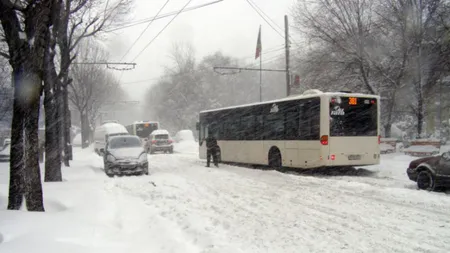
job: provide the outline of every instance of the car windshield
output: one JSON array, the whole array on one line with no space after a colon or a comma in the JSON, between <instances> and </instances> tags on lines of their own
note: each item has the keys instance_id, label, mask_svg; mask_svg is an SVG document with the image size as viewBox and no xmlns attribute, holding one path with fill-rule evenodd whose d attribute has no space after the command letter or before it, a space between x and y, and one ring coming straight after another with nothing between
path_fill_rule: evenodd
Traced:
<instances>
[{"instance_id":1,"label":"car windshield","mask_svg":"<svg viewBox=\"0 0 450 253\"><path fill-rule=\"evenodd\" d=\"M109 145L111 149L130 148L136 147L140 147L141 145L140 140L136 137L132 136L134 137L120 137L114 138L110 140L110 145Z\"/></svg>"}]
</instances>

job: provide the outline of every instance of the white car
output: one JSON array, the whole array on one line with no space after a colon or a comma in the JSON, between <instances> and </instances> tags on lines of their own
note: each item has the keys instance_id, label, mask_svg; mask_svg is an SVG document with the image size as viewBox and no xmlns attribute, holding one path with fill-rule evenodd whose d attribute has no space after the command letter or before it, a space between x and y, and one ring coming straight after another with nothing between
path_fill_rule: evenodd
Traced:
<instances>
[{"instance_id":1,"label":"white car","mask_svg":"<svg viewBox=\"0 0 450 253\"><path fill-rule=\"evenodd\" d=\"M160 130L155 130L150 134L146 144L145 146L147 153L148 153L152 154L156 152L173 153L173 141L168 131L163 129L158 129Z\"/></svg>"}]
</instances>

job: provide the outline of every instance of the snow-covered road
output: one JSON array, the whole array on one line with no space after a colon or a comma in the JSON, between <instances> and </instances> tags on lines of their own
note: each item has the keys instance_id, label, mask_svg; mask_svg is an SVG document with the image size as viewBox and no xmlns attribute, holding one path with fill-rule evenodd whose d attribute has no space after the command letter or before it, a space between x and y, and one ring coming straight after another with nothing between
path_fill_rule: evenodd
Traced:
<instances>
[{"instance_id":1,"label":"snow-covered road","mask_svg":"<svg viewBox=\"0 0 450 253\"><path fill-rule=\"evenodd\" d=\"M74 161L72 168L64 170L66 182L44 185L47 213L39 214L22 212L0 211L0 252L61 252L265 252L450 252L450 199L448 194L418 191L405 175L405 169L411 157L400 155L383 156L382 165L369 168L376 174L369 176L350 177L346 176L303 176L223 165L219 168L205 168L205 162L198 160L196 153L183 149L183 153L149 156L151 176L107 178L102 171L101 160L86 151L79 151L78 156L84 158ZM0 165L0 205L3 211L6 207L7 185L7 167Z\"/></svg>"}]
</instances>

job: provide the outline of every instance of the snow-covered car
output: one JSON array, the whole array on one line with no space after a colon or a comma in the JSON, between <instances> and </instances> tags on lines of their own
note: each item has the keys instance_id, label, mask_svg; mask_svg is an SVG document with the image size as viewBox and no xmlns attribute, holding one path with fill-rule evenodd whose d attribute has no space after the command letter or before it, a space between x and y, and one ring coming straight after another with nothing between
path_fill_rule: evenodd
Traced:
<instances>
[{"instance_id":1,"label":"snow-covered car","mask_svg":"<svg viewBox=\"0 0 450 253\"><path fill-rule=\"evenodd\" d=\"M139 137L132 135L122 135L118 136L114 136L109 138L105 148L101 148L100 152L104 154L104 168L105 172L109 177L113 177L115 175L148 175L148 163L147 154L143 148Z\"/></svg>"},{"instance_id":2,"label":"snow-covered car","mask_svg":"<svg viewBox=\"0 0 450 253\"><path fill-rule=\"evenodd\" d=\"M407 174L409 179L417 183L418 188L431 191L437 190L441 188L445 188L450 187L450 152L446 152L441 155L437 156L426 157L414 160L410 163L407 169Z\"/></svg>"},{"instance_id":3,"label":"snow-covered car","mask_svg":"<svg viewBox=\"0 0 450 253\"><path fill-rule=\"evenodd\" d=\"M8 143L4 145L2 150L0 152L0 162L7 161L11 160L10 159L10 143Z\"/></svg>"},{"instance_id":4,"label":"snow-covered car","mask_svg":"<svg viewBox=\"0 0 450 253\"><path fill-rule=\"evenodd\" d=\"M148 153L152 154L156 152L173 153L173 141L168 131L163 129L158 129L160 130L155 130L150 134L145 146L147 153Z\"/></svg>"}]
</instances>

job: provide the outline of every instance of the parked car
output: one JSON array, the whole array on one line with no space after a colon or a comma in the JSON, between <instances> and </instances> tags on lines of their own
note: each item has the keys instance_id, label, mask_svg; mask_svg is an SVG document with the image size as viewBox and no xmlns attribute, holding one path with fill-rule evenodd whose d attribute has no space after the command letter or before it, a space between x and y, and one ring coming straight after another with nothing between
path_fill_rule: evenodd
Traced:
<instances>
[{"instance_id":1,"label":"parked car","mask_svg":"<svg viewBox=\"0 0 450 253\"><path fill-rule=\"evenodd\" d=\"M407 169L407 174L410 180L416 182L419 189L422 189L432 191L438 190L444 188L450 187L450 152L446 152L441 155L437 156L433 156L421 158L415 160L410 163Z\"/></svg>"},{"instance_id":2,"label":"parked car","mask_svg":"<svg viewBox=\"0 0 450 253\"><path fill-rule=\"evenodd\" d=\"M160 130L155 130L150 134L145 146L146 148L147 153L148 153L152 154L156 152L173 153L173 141L168 131L163 129L158 129Z\"/></svg>"},{"instance_id":3,"label":"parked car","mask_svg":"<svg viewBox=\"0 0 450 253\"><path fill-rule=\"evenodd\" d=\"M132 135L121 135L115 136L109 138L105 148L101 148L100 152L104 154L104 168L105 172L109 177L113 177L115 175L148 175L148 163L147 154L143 148L139 137Z\"/></svg>"}]
</instances>

